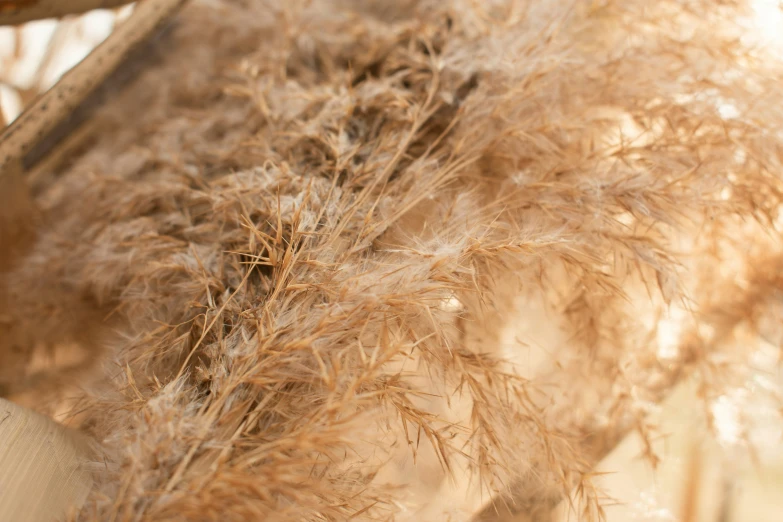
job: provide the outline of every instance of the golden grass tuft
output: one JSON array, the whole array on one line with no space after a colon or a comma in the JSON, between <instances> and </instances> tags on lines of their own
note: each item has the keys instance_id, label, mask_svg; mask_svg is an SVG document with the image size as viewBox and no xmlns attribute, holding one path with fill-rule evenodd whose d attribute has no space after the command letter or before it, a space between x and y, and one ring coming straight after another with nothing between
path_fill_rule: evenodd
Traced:
<instances>
[{"instance_id":1,"label":"golden grass tuft","mask_svg":"<svg viewBox=\"0 0 783 522\"><path fill-rule=\"evenodd\" d=\"M94 350L93 370L72 399L73 419L104 447L105 466L79 520L230 521L468 520L484 505L484 521L501 512L545 510L575 485L581 494L583 521L601 518L600 493L590 485L590 468L630 428L652 437L645 415L685 371L701 375L706 397L738 379L752 346L732 340L755 334L779 291L782 124L781 62L767 47L750 45L737 27L753 13L744 2L597 2L288 0L193 2L162 46L164 58L98 116L93 146L50 183L32 187L45 221L34 244L2 276L2 323L31 346L77 342ZM552 317L524 333L557 331L544 364L534 372L525 370L525 340L501 341L519 320L519 301L533 303ZM439 505L438 487L452 483L475 495L463 505ZM665 319L679 336L665 347L661 332Z\"/></svg>"}]
</instances>

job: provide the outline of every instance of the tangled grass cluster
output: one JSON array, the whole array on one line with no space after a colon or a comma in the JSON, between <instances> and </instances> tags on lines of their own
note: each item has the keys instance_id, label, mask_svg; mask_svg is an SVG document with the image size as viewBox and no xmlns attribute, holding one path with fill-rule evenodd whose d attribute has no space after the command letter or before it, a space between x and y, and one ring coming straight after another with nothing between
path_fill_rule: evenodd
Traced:
<instances>
[{"instance_id":1,"label":"tangled grass cluster","mask_svg":"<svg viewBox=\"0 0 783 522\"><path fill-rule=\"evenodd\" d=\"M741 381L760 336L779 347L781 166L783 112L780 59L741 25L753 15L746 2L443 0L205 0L189 4L150 62L155 62L92 121L92 143L68 165L30 181L42 222L34 240L0 273L0 374L4 393L50 412L68 396L66 418L98 441L95 489L75 520L192 521L492 520L525 515L540 521L562 496L576 487L582 521L601 518L600 493L590 483L592 465L629 429L656 436L644 416L685 373L697 376L706 400ZM55 370L35 365L40 351L72 354Z\"/></svg>"}]
</instances>

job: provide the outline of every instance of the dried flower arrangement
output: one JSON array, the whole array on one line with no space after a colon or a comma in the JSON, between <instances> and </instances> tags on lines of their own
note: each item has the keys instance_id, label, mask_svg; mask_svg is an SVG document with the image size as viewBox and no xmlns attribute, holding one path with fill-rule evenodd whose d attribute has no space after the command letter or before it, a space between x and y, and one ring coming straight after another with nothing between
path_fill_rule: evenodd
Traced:
<instances>
[{"instance_id":1,"label":"dried flower arrangement","mask_svg":"<svg viewBox=\"0 0 783 522\"><path fill-rule=\"evenodd\" d=\"M631 1L307 0L191 2L159 46L158 61L90 122L91 145L64 167L28 179L42 220L35 237L0 268L0 379L5 393L43 409L68 393L68 420L99 441L101 465L93 492L76 520L495 520L506 516L543 520L558 500L576 487L580 521L601 519L600 493L590 483L592 466L629 430L655 437L645 417L685 373L696 376L706 400L741 382L760 336L779 347L781 156L781 58L741 27L754 13L747 2ZM78 350L82 357L60 372L29 372L34 346Z\"/></svg>"}]
</instances>

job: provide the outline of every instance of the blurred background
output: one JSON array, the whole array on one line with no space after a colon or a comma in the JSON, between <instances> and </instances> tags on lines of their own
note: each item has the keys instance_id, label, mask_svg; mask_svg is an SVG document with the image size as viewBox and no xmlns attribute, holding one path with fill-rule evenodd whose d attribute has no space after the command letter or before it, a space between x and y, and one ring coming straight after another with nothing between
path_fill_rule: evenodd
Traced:
<instances>
[{"instance_id":1,"label":"blurred background","mask_svg":"<svg viewBox=\"0 0 783 522\"><path fill-rule=\"evenodd\" d=\"M61 75L84 58L91 50L105 39L116 25L126 19L133 11L133 3L113 9L96 9L79 16L68 16L61 19L50 19L38 20L15 26L0 26L0 107L5 124L10 122L38 95L53 85Z\"/></svg>"}]
</instances>

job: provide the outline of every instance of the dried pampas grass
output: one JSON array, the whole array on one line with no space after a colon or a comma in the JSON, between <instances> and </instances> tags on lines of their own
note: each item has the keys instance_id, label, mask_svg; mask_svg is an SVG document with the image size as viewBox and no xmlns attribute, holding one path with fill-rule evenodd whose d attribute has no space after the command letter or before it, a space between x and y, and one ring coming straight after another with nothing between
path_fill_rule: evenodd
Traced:
<instances>
[{"instance_id":1,"label":"dried pampas grass","mask_svg":"<svg viewBox=\"0 0 783 522\"><path fill-rule=\"evenodd\" d=\"M3 361L17 360L7 394L29 394L45 385L35 404L69 393L70 420L99 441L105 464L79 520L231 521L252 520L471 520L525 512L538 519L575 486L582 521L601 518L600 493L590 485L591 468L629 428L654 438L645 415L686 372L696 375L707 399L740 382L760 332L769 339L779 293L781 169L781 62L774 49L747 36L754 12L745 2L585 2L320 0L280 2L224 0L190 4L171 35L159 43L162 59L98 116L90 150L33 190L44 221L35 240L2 275ZM75 343L92 354L66 371L81 375L77 384L58 373L25 373L34 351Z\"/></svg>"}]
</instances>

